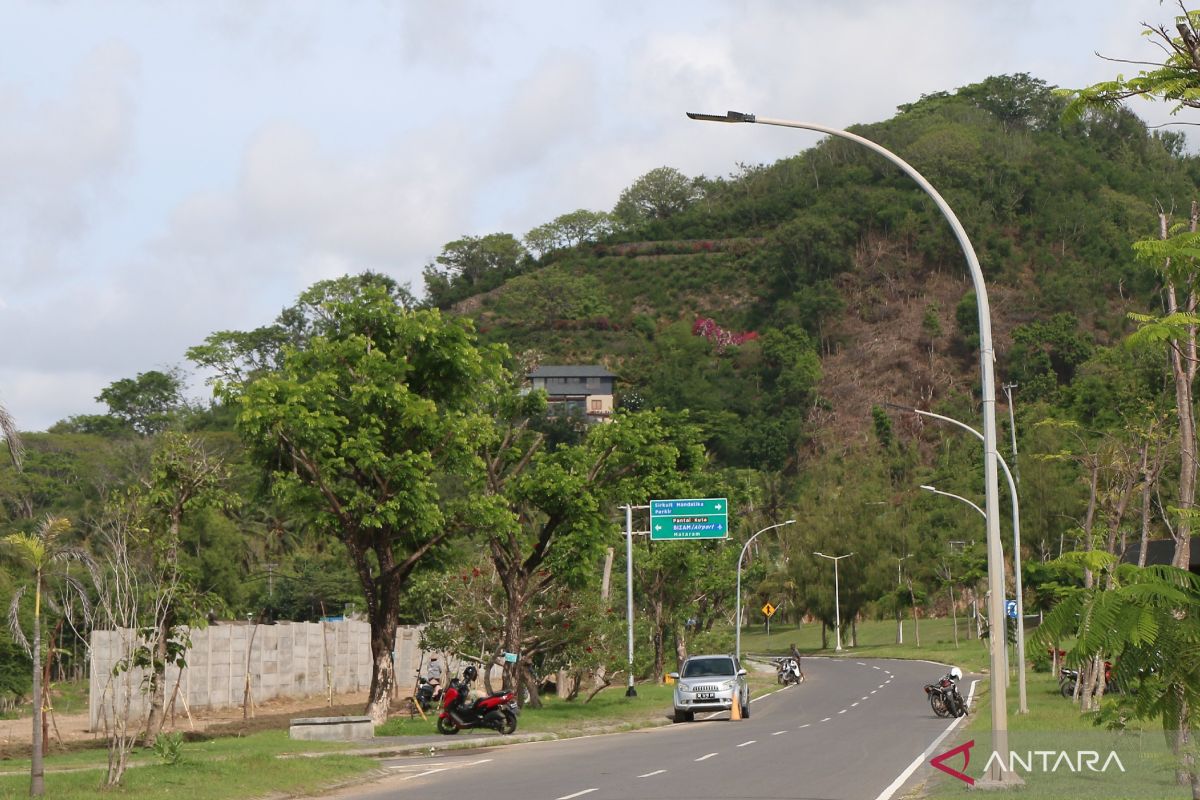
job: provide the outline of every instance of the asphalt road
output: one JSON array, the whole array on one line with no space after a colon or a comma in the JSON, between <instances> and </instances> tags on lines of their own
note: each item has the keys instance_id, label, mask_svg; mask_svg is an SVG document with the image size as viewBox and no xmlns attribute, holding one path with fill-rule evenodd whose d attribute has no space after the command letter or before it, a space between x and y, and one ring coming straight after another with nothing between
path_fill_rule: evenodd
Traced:
<instances>
[{"instance_id":1,"label":"asphalt road","mask_svg":"<svg viewBox=\"0 0 1200 800\"><path fill-rule=\"evenodd\" d=\"M922 688L945 671L930 663L893 660L804 659L805 683L753 700L750 719L734 722L725 713L709 720L625 733L448 753L432 758L393 758L381 763L396 774L375 783L344 789L330 797L378 800L385 798L523 800L639 800L774 799L876 800L946 729L951 721L934 717Z\"/></svg>"}]
</instances>

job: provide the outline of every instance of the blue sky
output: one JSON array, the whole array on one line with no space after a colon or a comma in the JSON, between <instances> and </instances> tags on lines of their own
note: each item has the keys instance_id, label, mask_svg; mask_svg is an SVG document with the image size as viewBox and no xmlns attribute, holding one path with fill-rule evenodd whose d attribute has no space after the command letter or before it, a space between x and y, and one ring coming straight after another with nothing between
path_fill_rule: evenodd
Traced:
<instances>
[{"instance_id":1,"label":"blue sky","mask_svg":"<svg viewBox=\"0 0 1200 800\"><path fill-rule=\"evenodd\" d=\"M367 268L384 271L420 290L420 270L456 237L504 231L517 235L574 208L611 209L621 190L650 169L667 164L690 174L727 175L740 163L767 163L814 144L815 136L788 130L690 124L682 112L736 109L839 126L887 118L899 104L998 74L1025 71L1058 86L1082 86L1131 68L1105 63L1093 53L1138 59L1155 55L1138 31L1140 22L1169 23L1177 8L1150 0L1059 2L744 0L521 2L330 0L91 2L8 0L0 36L0 399L24 430L40 430L67 416L104 410L92 400L112 380L185 363L184 351L215 330L264 325L313 281ZM1164 110L1141 103L1134 108L1156 122L1167 119Z\"/></svg>"}]
</instances>

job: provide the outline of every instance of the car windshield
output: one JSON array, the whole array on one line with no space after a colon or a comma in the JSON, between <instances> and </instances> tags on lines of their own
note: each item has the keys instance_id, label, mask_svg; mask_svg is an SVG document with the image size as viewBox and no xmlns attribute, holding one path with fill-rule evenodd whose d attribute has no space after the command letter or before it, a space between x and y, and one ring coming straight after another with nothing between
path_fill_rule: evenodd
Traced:
<instances>
[{"instance_id":1,"label":"car windshield","mask_svg":"<svg viewBox=\"0 0 1200 800\"><path fill-rule=\"evenodd\" d=\"M732 658L723 657L714 657L712 658L699 658L689 660L685 665L682 677L687 678L715 676L733 676L735 672Z\"/></svg>"}]
</instances>

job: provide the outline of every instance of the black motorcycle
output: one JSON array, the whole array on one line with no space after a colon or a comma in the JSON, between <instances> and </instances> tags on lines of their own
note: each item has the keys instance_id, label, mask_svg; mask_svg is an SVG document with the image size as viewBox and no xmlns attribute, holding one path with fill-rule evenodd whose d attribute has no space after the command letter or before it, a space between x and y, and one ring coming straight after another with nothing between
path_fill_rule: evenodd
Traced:
<instances>
[{"instance_id":1,"label":"black motorcycle","mask_svg":"<svg viewBox=\"0 0 1200 800\"><path fill-rule=\"evenodd\" d=\"M967 715L967 707L966 703L959 693L957 685L962 673L958 668L954 668L936 682L925 686L924 689L929 698L931 708L938 717L960 717Z\"/></svg>"}]
</instances>

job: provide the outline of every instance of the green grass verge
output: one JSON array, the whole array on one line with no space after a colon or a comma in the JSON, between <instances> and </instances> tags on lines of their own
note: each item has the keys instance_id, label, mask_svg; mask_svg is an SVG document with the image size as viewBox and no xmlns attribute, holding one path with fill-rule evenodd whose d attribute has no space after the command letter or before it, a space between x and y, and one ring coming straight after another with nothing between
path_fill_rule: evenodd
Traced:
<instances>
[{"instance_id":1,"label":"green grass verge","mask_svg":"<svg viewBox=\"0 0 1200 800\"><path fill-rule=\"evenodd\" d=\"M1027 689L1029 714L1018 714L1015 683L1008 692L1009 748L1025 759L1027 751L1052 751L1056 754L1048 757L1051 769L1044 769L1041 756L1033 756L1031 770L1015 764L1025 783L1019 796L1033 800L1073 800L1084 797L1100 800L1107 798L1190 798L1190 790L1176 786L1160 728L1152 724L1141 724L1119 736L1093 724L1093 715L1082 715L1073 703L1059 694L1057 680L1052 674L1029 672ZM979 684L969 721L943 743L942 752L973 739L975 743L967 773L979 779L991 751L991 699L986 680ZM907 797L954 798L974 792L966 783L925 766L926 783ZM1124 769L1112 763L1104 773L1085 769L1076 771L1058 760L1057 752L1065 751L1074 759L1079 750L1097 751L1103 763L1114 749ZM948 764L962 770L962 760L958 756Z\"/></svg>"},{"instance_id":2,"label":"green grass verge","mask_svg":"<svg viewBox=\"0 0 1200 800\"><path fill-rule=\"evenodd\" d=\"M372 759L351 755L332 754L321 758L278 758L285 754L343 750L346 745L291 741L285 731L272 731L243 737L184 743L181 763L164 765L147 749L136 749L130 760L142 765L128 769L119 788L103 791L106 797L126 797L149 800L187 796L189 800L231 800L290 792L307 791L365 774L378 766ZM106 769L106 754L103 749L52 756L46 759L46 796L62 800L82 800L99 796ZM29 789L28 760L0 761L0 771L21 773L0 776L0 798L22 797Z\"/></svg>"}]
</instances>

